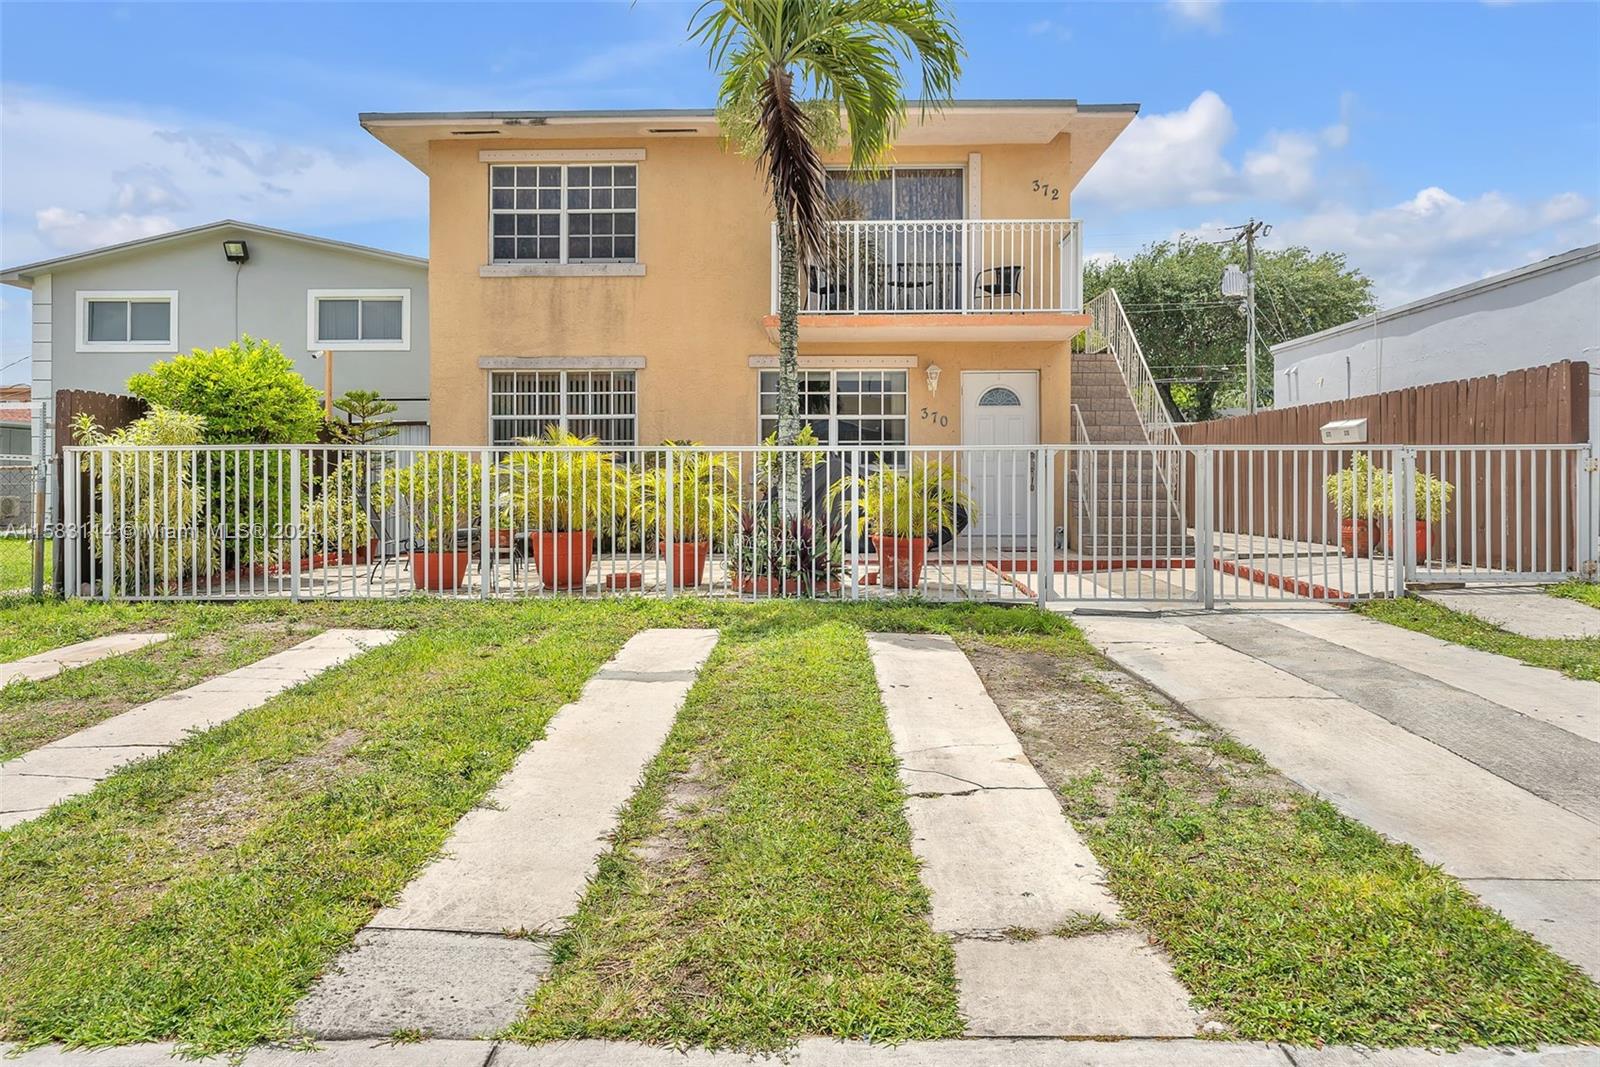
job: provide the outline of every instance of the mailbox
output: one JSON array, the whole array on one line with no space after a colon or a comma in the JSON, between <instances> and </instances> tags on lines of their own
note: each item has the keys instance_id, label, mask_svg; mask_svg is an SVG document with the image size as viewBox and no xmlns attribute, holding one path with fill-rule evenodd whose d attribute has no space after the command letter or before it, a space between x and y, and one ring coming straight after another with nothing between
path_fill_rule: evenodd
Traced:
<instances>
[{"instance_id":1,"label":"mailbox","mask_svg":"<svg viewBox=\"0 0 1600 1067\"><path fill-rule=\"evenodd\" d=\"M1321 441L1326 444L1363 444L1367 442L1367 419L1359 418L1333 421L1321 426Z\"/></svg>"}]
</instances>

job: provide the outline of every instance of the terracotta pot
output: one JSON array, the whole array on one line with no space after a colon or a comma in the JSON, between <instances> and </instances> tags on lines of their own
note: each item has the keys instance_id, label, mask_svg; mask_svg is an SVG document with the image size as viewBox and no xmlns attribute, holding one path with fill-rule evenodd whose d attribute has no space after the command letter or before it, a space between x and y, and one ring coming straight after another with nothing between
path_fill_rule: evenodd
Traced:
<instances>
[{"instance_id":1,"label":"terracotta pot","mask_svg":"<svg viewBox=\"0 0 1600 1067\"><path fill-rule=\"evenodd\" d=\"M411 571L414 587L419 590L434 591L452 590L458 588L470 564L470 552L462 551L434 552L415 551L411 555Z\"/></svg>"},{"instance_id":2,"label":"terracotta pot","mask_svg":"<svg viewBox=\"0 0 1600 1067\"><path fill-rule=\"evenodd\" d=\"M662 546L663 552L670 552L673 564L674 582L676 587L689 587L703 584L705 566L711 552L710 542L670 542Z\"/></svg>"},{"instance_id":3,"label":"terracotta pot","mask_svg":"<svg viewBox=\"0 0 1600 1067\"><path fill-rule=\"evenodd\" d=\"M913 588L921 583L928 541L925 537L905 538L893 538L874 535L872 539L879 559L880 584L888 588Z\"/></svg>"},{"instance_id":4,"label":"terracotta pot","mask_svg":"<svg viewBox=\"0 0 1600 1067\"><path fill-rule=\"evenodd\" d=\"M534 531L529 534L531 556L546 589L567 589L583 586L592 562L594 553L594 535L592 531Z\"/></svg>"},{"instance_id":5,"label":"terracotta pot","mask_svg":"<svg viewBox=\"0 0 1600 1067\"><path fill-rule=\"evenodd\" d=\"M1418 519L1415 523L1414 540L1416 554L1415 558L1418 563L1426 562L1430 551L1430 532L1428 522ZM1391 545L1391 553L1399 546ZM1385 531L1390 534L1392 539L1392 531Z\"/></svg>"},{"instance_id":6,"label":"terracotta pot","mask_svg":"<svg viewBox=\"0 0 1600 1067\"><path fill-rule=\"evenodd\" d=\"M1340 521L1340 543L1345 555L1353 557L1369 557L1373 545L1379 542L1380 536L1378 520L1345 518Z\"/></svg>"}]
</instances>

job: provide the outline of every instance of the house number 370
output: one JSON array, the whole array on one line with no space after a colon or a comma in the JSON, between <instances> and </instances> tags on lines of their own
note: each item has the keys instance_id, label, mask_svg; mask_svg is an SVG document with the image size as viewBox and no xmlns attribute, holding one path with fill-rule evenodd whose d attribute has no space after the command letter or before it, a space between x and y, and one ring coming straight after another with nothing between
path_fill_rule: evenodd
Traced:
<instances>
[{"instance_id":1,"label":"house number 370","mask_svg":"<svg viewBox=\"0 0 1600 1067\"><path fill-rule=\"evenodd\" d=\"M948 416L935 410L932 410L927 407L920 408L920 416L923 421L930 421L942 428L948 426Z\"/></svg>"},{"instance_id":2,"label":"house number 370","mask_svg":"<svg viewBox=\"0 0 1600 1067\"><path fill-rule=\"evenodd\" d=\"M1061 190L1059 187L1037 179L1032 182L1032 189L1047 199L1053 201L1059 200Z\"/></svg>"}]
</instances>

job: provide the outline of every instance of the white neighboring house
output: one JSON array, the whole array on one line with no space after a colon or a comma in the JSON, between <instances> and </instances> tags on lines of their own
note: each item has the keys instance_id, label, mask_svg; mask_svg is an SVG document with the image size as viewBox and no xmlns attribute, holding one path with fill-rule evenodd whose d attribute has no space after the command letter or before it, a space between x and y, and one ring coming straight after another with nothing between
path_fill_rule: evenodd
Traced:
<instances>
[{"instance_id":1,"label":"white neighboring house","mask_svg":"<svg viewBox=\"0 0 1600 1067\"><path fill-rule=\"evenodd\" d=\"M1600 243L1577 249L1314 334L1273 345L1275 407L1289 407L1507 372L1568 360L1590 364L1590 441L1600 445L1600 297Z\"/></svg>"},{"instance_id":2,"label":"white neighboring house","mask_svg":"<svg viewBox=\"0 0 1600 1067\"><path fill-rule=\"evenodd\" d=\"M334 351L334 395L353 389L373 389L399 406L400 443L426 443L429 414L429 330L426 259L232 220L223 221L0 271L0 281L32 291L32 396L50 401L61 388L121 393L129 376L180 352L228 344L243 333L277 342L310 384L322 390L326 365L311 355L314 350ZM53 434L35 413L34 434L44 433L46 451L54 450Z\"/></svg>"}]
</instances>

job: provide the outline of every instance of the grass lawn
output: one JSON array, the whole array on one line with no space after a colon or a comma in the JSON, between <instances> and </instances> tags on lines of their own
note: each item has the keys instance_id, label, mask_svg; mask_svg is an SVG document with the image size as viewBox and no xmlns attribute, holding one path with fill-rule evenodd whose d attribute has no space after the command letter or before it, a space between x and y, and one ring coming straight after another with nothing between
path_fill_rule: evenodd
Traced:
<instances>
[{"instance_id":1,"label":"grass lawn","mask_svg":"<svg viewBox=\"0 0 1600 1067\"><path fill-rule=\"evenodd\" d=\"M922 919L928 905L912 855L893 749L859 620L850 615L801 611L790 617L731 627L725 634L624 818L617 843L556 951L557 967L536 995L531 1014L507 1035L522 1041L592 1037L765 1049L780 1048L809 1033L890 1041L958 1036L963 1026L957 1013L951 945Z\"/></svg>"},{"instance_id":2,"label":"grass lawn","mask_svg":"<svg viewBox=\"0 0 1600 1067\"><path fill-rule=\"evenodd\" d=\"M1426 1045L1600 1042L1600 990L1575 967L1476 902L1455 880L1277 776L1255 751L1218 732L1117 671L1070 635L962 641L1045 780L1060 791L1069 816L1100 860L1126 915L1162 943L1197 1001L1239 1038L1311 1044Z\"/></svg>"},{"instance_id":3,"label":"grass lawn","mask_svg":"<svg viewBox=\"0 0 1600 1067\"><path fill-rule=\"evenodd\" d=\"M410 634L321 676L0 836L0 1040L101 1045L176 1039L198 1053L287 1036L291 1006L380 905L392 901L556 711L631 634L650 626L717 625L724 635L635 797L570 929L557 943L557 966L510 1035L525 1040L594 1035L772 1050L810 1033L906 1039L959 1032L950 945L930 931L901 808L902 795L864 641L867 630L950 632L968 650L1048 782L1061 789L1131 919L1165 945L1196 998L1239 1037L1376 1043L1600 1041L1600 991L1573 968L1475 903L1455 882L1279 779L1253 753L1191 721L1100 661L1065 620L1028 609L915 605L731 604L682 599L447 604L433 599L346 605L126 606L76 603L0 606L0 642L28 645L32 629L80 638L118 629L167 627L196 641L333 625L401 627Z\"/></svg>"},{"instance_id":4,"label":"grass lawn","mask_svg":"<svg viewBox=\"0 0 1600 1067\"><path fill-rule=\"evenodd\" d=\"M1369 601L1353 609L1366 616L1466 646L1511 657L1533 666L1555 669L1573 678L1600 682L1600 638L1536 639L1509 632L1469 614L1454 611L1415 597Z\"/></svg>"},{"instance_id":5,"label":"grass lawn","mask_svg":"<svg viewBox=\"0 0 1600 1067\"><path fill-rule=\"evenodd\" d=\"M0 836L0 1040L105 1045L175 1038L196 1051L235 1048L287 1034L290 1007L380 905L393 899L558 709L631 634L649 626L719 625L729 634L728 650L719 654L721 687L695 697L707 717L731 687L765 695L767 722L784 723L788 704L766 688L761 673L782 644L809 648L808 624L832 647L844 625L859 646L863 629L1039 626L1039 616L1005 609L712 604L693 600L463 604L421 599L372 605L142 606L52 603L7 607L0 626L33 626L79 637L123 628L193 624L211 611L305 617L319 624L398 626L414 632L270 701L156 759L128 767L91 792ZM851 694L835 707L819 696L792 725L802 767L832 742L847 746L815 773L834 784L862 769L874 775L798 826L776 828L749 846L780 842L807 863L856 837L867 872L849 872L805 905L819 927L788 928L839 953L841 985L801 971L817 961L782 953L772 937L727 945L722 962L749 976L790 971L747 1006L793 1037L830 1018L839 1032L909 1034L952 1025L948 948L927 933L899 817L886 731L874 697L865 705L863 650L832 669L831 656L806 660ZM788 896L765 895L754 916L729 916L729 930L778 923ZM773 819L809 818L790 793L766 811ZM856 975L844 966L880 950L890 953L876 973ZM759 750L751 747L737 765L748 771ZM836 1006L832 996L847 985L855 991ZM894 963L918 968L914 974L891 974ZM803 721L827 712L833 725ZM760 645L764 626L776 645ZM788 861L764 858L769 871Z\"/></svg>"},{"instance_id":6,"label":"grass lawn","mask_svg":"<svg viewBox=\"0 0 1600 1067\"><path fill-rule=\"evenodd\" d=\"M32 541L25 537L0 535L0 594L15 591L30 591L32 580ZM49 583L51 571L50 553L47 546L45 565L45 582Z\"/></svg>"},{"instance_id":7,"label":"grass lawn","mask_svg":"<svg viewBox=\"0 0 1600 1067\"><path fill-rule=\"evenodd\" d=\"M1550 595L1562 598L1574 600L1600 610L1600 583L1572 580L1546 587L1545 591Z\"/></svg>"}]
</instances>

